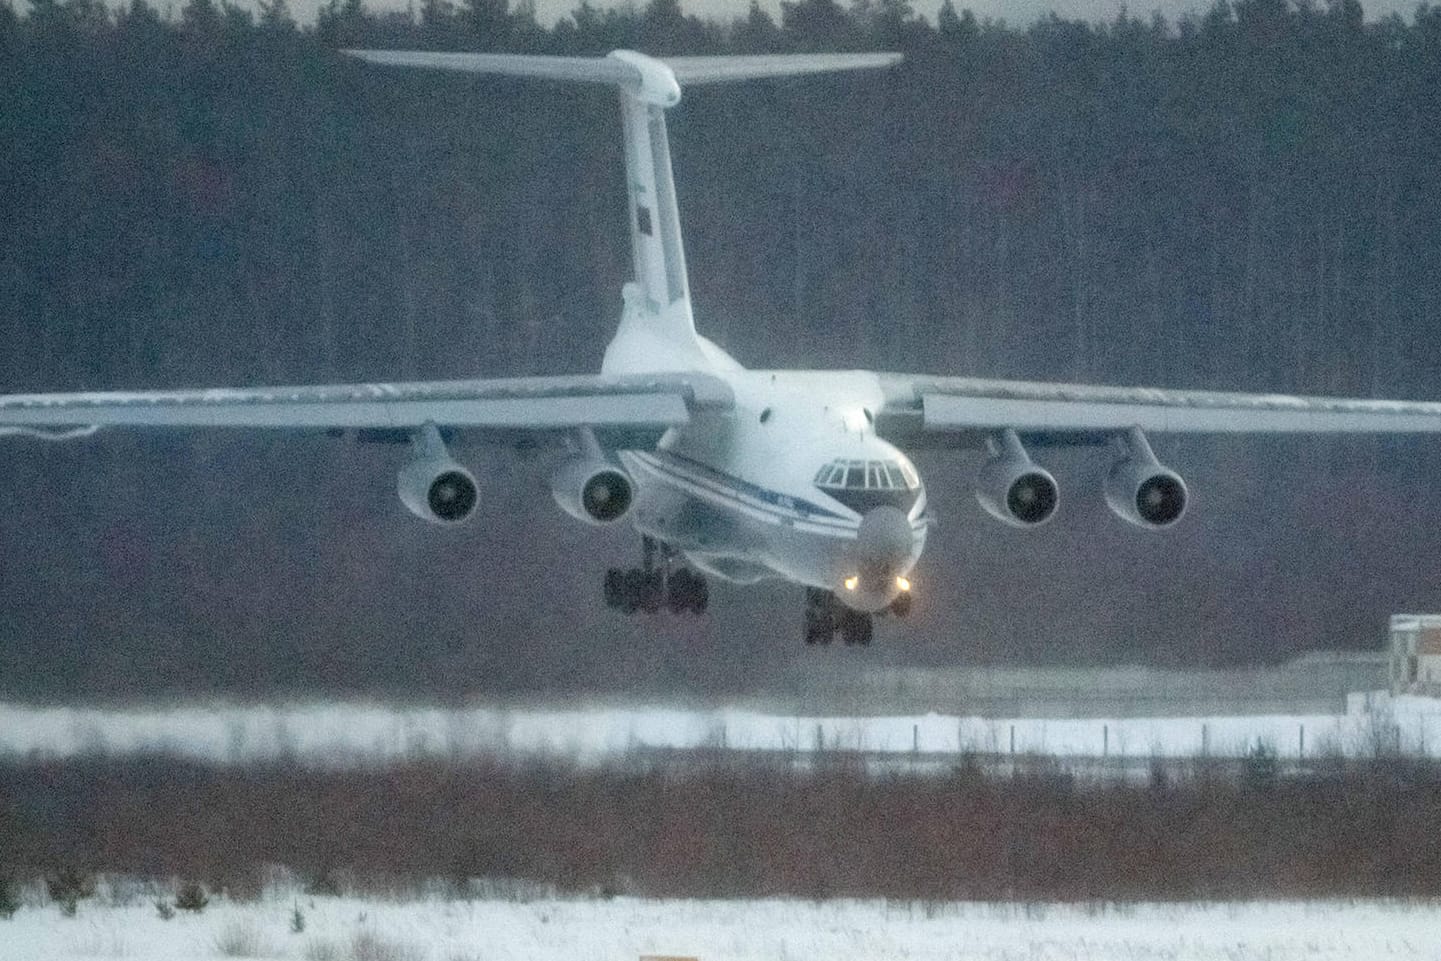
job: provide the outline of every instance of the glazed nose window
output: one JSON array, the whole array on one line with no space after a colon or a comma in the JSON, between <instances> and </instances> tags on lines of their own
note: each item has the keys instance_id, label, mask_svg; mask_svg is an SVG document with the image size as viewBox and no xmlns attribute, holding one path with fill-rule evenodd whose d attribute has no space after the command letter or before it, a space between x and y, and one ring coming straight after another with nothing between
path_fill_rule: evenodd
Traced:
<instances>
[{"instance_id":1,"label":"glazed nose window","mask_svg":"<svg viewBox=\"0 0 1441 961\"><path fill-rule=\"evenodd\" d=\"M876 506L891 505L907 512L913 507L919 496L920 480L914 469L904 461L884 460L836 459L822 466L815 476L814 483L821 491L851 509L862 514Z\"/></svg>"}]
</instances>

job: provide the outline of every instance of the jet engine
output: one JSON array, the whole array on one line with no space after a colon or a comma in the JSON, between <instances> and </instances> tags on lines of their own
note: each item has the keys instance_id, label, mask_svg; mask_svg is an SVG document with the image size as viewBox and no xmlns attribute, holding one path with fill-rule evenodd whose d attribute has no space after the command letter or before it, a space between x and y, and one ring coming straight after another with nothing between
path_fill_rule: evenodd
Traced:
<instances>
[{"instance_id":1,"label":"jet engine","mask_svg":"<svg viewBox=\"0 0 1441 961\"><path fill-rule=\"evenodd\" d=\"M567 460L558 467L551 479L552 494L556 502L567 514L586 523L598 526L610 524L624 517L632 505L634 498L634 484L623 470L603 459L583 456Z\"/></svg>"},{"instance_id":2,"label":"jet engine","mask_svg":"<svg viewBox=\"0 0 1441 961\"><path fill-rule=\"evenodd\" d=\"M1058 503L1058 486L1053 476L1031 460L1014 431L1008 430L988 440L989 456L978 477L976 495L978 502L993 517L1011 526L1029 528L1042 525L1054 516Z\"/></svg>"},{"instance_id":3,"label":"jet engine","mask_svg":"<svg viewBox=\"0 0 1441 961\"><path fill-rule=\"evenodd\" d=\"M1138 430L1133 430L1120 443L1124 454L1112 467L1106 480L1105 494L1108 505L1115 514L1128 522L1147 529L1160 529L1168 527L1181 520L1188 502L1187 486L1178 474L1159 463L1144 435Z\"/></svg>"},{"instance_id":4,"label":"jet engine","mask_svg":"<svg viewBox=\"0 0 1441 961\"><path fill-rule=\"evenodd\" d=\"M413 442L414 456L400 471L398 478L398 495L409 511L424 520L443 525L458 524L468 519L473 513L478 501L478 487L473 475L452 458L438 432L432 425L415 435Z\"/></svg>"}]
</instances>

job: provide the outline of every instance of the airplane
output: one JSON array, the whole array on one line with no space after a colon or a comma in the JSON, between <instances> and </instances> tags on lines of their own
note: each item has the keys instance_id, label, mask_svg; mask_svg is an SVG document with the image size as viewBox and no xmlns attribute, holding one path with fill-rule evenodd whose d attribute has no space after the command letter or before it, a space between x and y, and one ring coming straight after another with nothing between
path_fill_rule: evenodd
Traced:
<instances>
[{"instance_id":1,"label":"airplane","mask_svg":"<svg viewBox=\"0 0 1441 961\"><path fill-rule=\"evenodd\" d=\"M1307 397L1017 381L865 371L746 369L695 327L669 150L667 116L687 86L893 67L902 57L895 53L656 57L622 49L597 58L467 53L345 50L373 65L599 84L616 88L620 102L634 276L621 287L622 313L597 375L141 392L65 393L0 396L0 434L71 442L110 428L269 429L336 433L408 443L411 456L398 473L398 498L412 514L439 525L460 524L473 516L482 492L449 448L460 439L563 448L549 485L559 508L584 523L601 526L629 520L642 539L641 566L607 571L602 584L606 604L625 613L704 613L709 603L709 578L740 585L775 578L805 587L804 638L807 644L870 644L877 613L905 616L911 606L911 578L933 522L923 481L905 451L933 448L984 452L974 492L987 514L1016 528L1036 528L1054 519L1061 501L1055 477L1032 459L1026 445L1108 445L1114 457L1102 491L1111 512L1139 528L1162 531L1180 521L1189 503L1185 480L1157 459L1147 434L1441 432L1441 403Z\"/></svg>"}]
</instances>

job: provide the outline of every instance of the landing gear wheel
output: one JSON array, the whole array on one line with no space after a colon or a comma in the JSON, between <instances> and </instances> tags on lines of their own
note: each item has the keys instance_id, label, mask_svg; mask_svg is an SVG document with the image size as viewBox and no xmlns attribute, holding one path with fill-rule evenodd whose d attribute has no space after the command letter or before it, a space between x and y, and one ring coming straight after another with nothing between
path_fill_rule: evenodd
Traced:
<instances>
[{"instance_id":1,"label":"landing gear wheel","mask_svg":"<svg viewBox=\"0 0 1441 961\"><path fill-rule=\"evenodd\" d=\"M836 629L835 618L835 600L828 592L808 587L804 621L804 636L806 645L828 645L833 638Z\"/></svg>"},{"instance_id":2,"label":"landing gear wheel","mask_svg":"<svg viewBox=\"0 0 1441 961\"><path fill-rule=\"evenodd\" d=\"M839 627L846 645L866 646L870 644L873 636L873 620L871 614L849 610L843 614Z\"/></svg>"},{"instance_id":3,"label":"landing gear wheel","mask_svg":"<svg viewBox=\"0 0 1441 961\"><path fill-rule=\"evenodd\" d=\"M643 562L641 567L625 569L612 568L607 571L603 583L603 596L607 606L628 615L640 612L655 614L665 609L676 615L689 612L699 615L708 610L709 590L705 576L674 563L679 554L668 545L647 537L643 539Z\"/></svg>"},{"instance_id":4,"label":"landing gear wheel","mask_svg":"<svg viewBox=\"0 0 1441 961\"><path fill-rule=\"evenodd\" d=\"M672 613L677 614L688 612L699 615L705 612L709 598L708 586L704 577L685 568L681 568L670 575L667 586L667 606Z\"/></svg>"},{"instance_id":5,"label":"landing gear wheel","mask_svg":"<svg viewBox=\"0 0 1441 961\"><path fill-rule=\"evenodd\" d=\"M912 594L904 592L899 594L892 602L889 608L889 612L896 617L903 619L907 617L911 610L912 604Z\"/></svg>"},{"instance_id":6,"label":"landing gear wheel","mask_svg":"<svg viewBox=\"0 0 1441 961\"><path fill-rule=\"evenodd\" d=\"M641 584L638 607L646 613L651 614L657 613L664 606L666 597L666 588L664 574L659 571L641 572Z\"/></svg>"},{"instance_id":7,"label":"landing gear wheel","mask_svg":"<svg viewBox=\"0 0 1441 961\"><path fill-rule=\"evenodd\" d=\"M604 599L608 608L619 609L624 606L625 596L625 574L621 569L611 568L606 571L603 588Z\"/></svg>"},{"instance_id":8,"label":"landing gear wheel","mask_svg":"<svg viewBox=\"0 0 1441 961\"><path fill-rule=\"evenodd\" d=\"M622 601L620 608L625 614L632 614L643 607L642 600L646 587L647 573L639 569L633 568L625 571L623 577Z\"/></svg>"},{"instance_id":9,"label":"landing gear wheel","mask_svg":"<svg viewBox=\"0 0 1441 961\"><path fill-rule=\"evenodd\" d=\"M667 605L671 613L678 615L694 609L695 598L698 578L687 569L683 568L673 573L668 580L667 589Z\"/></svg>"}]
</instances>

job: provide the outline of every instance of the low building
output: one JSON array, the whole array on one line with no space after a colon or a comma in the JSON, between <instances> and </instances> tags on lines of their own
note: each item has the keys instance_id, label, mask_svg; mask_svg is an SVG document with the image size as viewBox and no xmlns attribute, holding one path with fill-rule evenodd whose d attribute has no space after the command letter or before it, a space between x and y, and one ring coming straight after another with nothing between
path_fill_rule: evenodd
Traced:
<instances>
[{"instance_id":1,"label":"low building","mask_svg":"<svg viewBox=\"0 0 1441 961\"><path fill-rule=\"evenodd\" d=\"M1390 649L1389 666L1390 688L1393 694L1407 694L1441 698L1441 614L1398 614L1392 616L1390 624Z\"/></svg>"}]
</instances>

